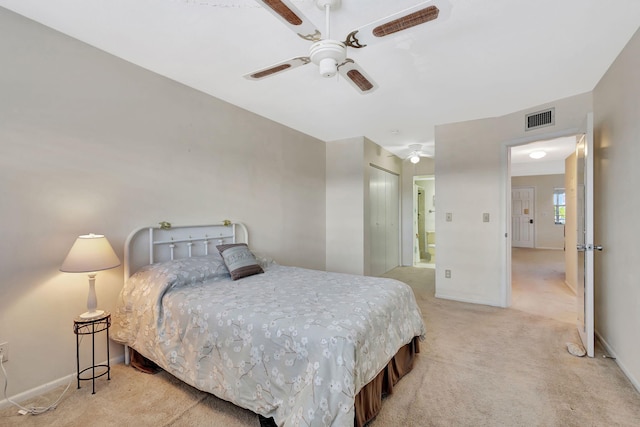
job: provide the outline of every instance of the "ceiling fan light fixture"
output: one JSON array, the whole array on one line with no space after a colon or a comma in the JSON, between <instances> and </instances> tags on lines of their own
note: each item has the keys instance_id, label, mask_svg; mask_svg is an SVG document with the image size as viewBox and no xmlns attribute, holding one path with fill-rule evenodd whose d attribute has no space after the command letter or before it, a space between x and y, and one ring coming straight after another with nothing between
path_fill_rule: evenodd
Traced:
<instances>
[{"instance_id":1,"label":"ceiling fan light fixture","mask_svg":"<svg viewBox=\"0 0 640 427\"><path fill-rule=\"evenodd\" d=\"M324 58L318 63L320 73L323 77L328 78L335 76L337 72L337 62L332 58Z\"/></svg>"},{"instance_id":2,"label":"ceiling fan light fixture","mask_svg":"<svg viewBox=\"0 0 640 427\"><path fill-rule=\"evenodd\" d=\"M310 53L310 58L312 62L318 66L321 76L329 78L336 75L338 64L342 63L346 58L346 47L344 43L334 40L321 40L316 42L311 46Z\"/></svg>"},{"instance_id":3,"label":"ceiling fan light fixture","mask_svg":"<svg viewBox=\"0 0 640 427\"><path fill-rule=\"evenodd\" d=\"M413 164L417 164L420 160L420 156L416 153L412 153L409 157L410 162Z\"/></svg>"}]
</instances>

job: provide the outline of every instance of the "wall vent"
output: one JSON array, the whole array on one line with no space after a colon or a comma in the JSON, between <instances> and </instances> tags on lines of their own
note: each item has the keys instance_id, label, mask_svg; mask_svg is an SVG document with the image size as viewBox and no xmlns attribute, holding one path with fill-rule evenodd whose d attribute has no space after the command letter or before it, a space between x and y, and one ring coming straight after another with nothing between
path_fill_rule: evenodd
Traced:
<instances>
[{"instance_id":1,"label":"wall vent","mask_svg":"<svg viewBox=\"0 0 640 427\"><path fill-rule=\"evenodd\" d=\"M555 124L555 108L551 108L546 110L525 115L525 131L553 125Z\"/></svg>"}]
</instances>

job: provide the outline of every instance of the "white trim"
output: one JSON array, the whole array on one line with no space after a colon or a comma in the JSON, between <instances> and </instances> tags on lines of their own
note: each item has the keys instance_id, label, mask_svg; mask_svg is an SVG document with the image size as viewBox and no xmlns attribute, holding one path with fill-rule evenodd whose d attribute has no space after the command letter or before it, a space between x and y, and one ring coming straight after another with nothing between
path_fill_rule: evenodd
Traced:
<instances>
[{"instance_id":1,"label":"white trim","mask_svg":"<svg viewBox=\"0 0 640 427\"><path fill-rule=\"evenodd\" d=\"M501 279L500 300L500 306L504 308L510 307L512 302L512 285L511 281L512 271L512 265L511 218L512 214L511 197L512 190L511 179L511 152L509 143L504 143L501 155L501 159L503 171L501 183L503 190L500 202L501 206L500 212L504 212L505 216L503 219L503 240L500 249L502 261L502 269L504 273Z\"/></svg>"},{"instance_id":2,"label":"white trim","mask_svg":"<svg viewBox=\"0 0 640 427\"><path fill-rule=\"evenodd\" d=\"M595 334L597 338L602 344L605 350L608 355L615 358L615 361L622 371L632 384L639 393L640 391L640 381L634 377L631 371L623 364L621 360L617 355L613 348L609 345L599 332L596 329Z\"/></svg>"},{"instance_id":3,"label":"white trim","mask_svg":"<svg viewBox=\"0 0 640 427\"><path fill-rule=\"evenodd\" d=\"M493 301L481 299L469 298L460 297L456 295L449 295L445 293L440 292L436 292L435 295L436 298L443 299L460 302L484 305L496 307L503 308L500 303L500 301Z\"/></svg>"},{"instance_id":4,"label":"white trim","mask_svg":"<svg viewBox=\"0 0 640 427\"><path fill-rule=\"evenodd\" d=\"M573 295L577 296L577 292L576 289L572 288L570 284L566 280L562 282L566 285L566 286L571 292Z\"/></svg>"},{"instance_id":5,"label":"white trim","mask_svg":"<svg viewBox=\"0 0 640 427\"><path fill-rule=\"evenodd\" d=\"M418 268L430 268L435 269L436 267L435 263L421 263L420 261L419 248L418 251L418 261L416 261L416 245L420 246L416 241L415 235L418 235L419 224L416 230L417 218L416 220L418 209L417 203L416 182L419 181L434 181L434 186L436 178L435 174L427 174L425 175L416 175L412 176L412 210L411 208L412 216L412 263L410 266ZM438 231L437 230L434 222L434 232ZM435 186L434 191L435 193Z\"/></svg>"},{"instance_id":6,"label":"white trim","mask_svg":"<svg viewBox=\"0 0 640 427\"><path fill-rule=\"evenodd\" d=\"M75 383L77 376L75 372L68 375L36 387L13 396L9 396L10 399L18 403L22 403L27 400L44 394L60 386L67 385L70 381ZM122 363L124 360L124 356L118 356L118 357L110 359L110 366L113 367L113 365ZM8 400L3 398L0 402L0 410L13 406ZM99 363L102 364L106 364L106 361Z\"/></svg>"}]
</instances>

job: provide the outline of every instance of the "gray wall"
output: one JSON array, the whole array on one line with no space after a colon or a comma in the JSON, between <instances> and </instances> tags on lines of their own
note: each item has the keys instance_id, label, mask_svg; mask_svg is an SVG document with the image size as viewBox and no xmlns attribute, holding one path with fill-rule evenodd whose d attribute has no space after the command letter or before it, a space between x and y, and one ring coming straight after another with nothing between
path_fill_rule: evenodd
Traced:
<instances>
[{"instance_id":1,"label":"gray wall","mask_svg":"<svg viewBox=\"0 0 640 427\"><path fill-rule=\"evenodd\" d=\"M6 365L11 380L7 391L10 397L66 376L75 371L75 337L71 329L74 317L85 310L88 287L86 274L62 274L58 269L78 234L105 233L122 260L124 239L132 229L165 220L177 224L221 222L224 218L247 223L253 247L284 264L320 269L325 269L325 143L152 73L0 8L0 166L0 272L0 342L9 341L11 359ZM96 286L100 308L112 310L122 285L122 267L99 273ZM113 345L112 356L122 356L121 347ZM106 356L102 348L97 348L99 360Z\"/></svg>"},{"instance_id":2,"label":"gray wall","mask_svg":"<svg viewBox=\"0 0 640 427\"><path fill-rule=\"evenodd\" d=\"M640 391L640 340L637 335L640 328L640 271L638 267L640 258L638 215L640 211L640 193L637 188L640 180L640 85L640 29L611 66L594 90L595 148L595 243L604 246L605 250L596 254L595 301L596 329L611 353L617 356L617 361Z\"/></svg>"},{"instance_id":3,"label":"gray wall","mask_svg":"<svg viewBox=\"0 0 640 427\"><path fill-rule=\"evenodd\" d=\"M554 214L553 194L555 188L565 188L564 174L557 174L553 175L537 175L512 177L512 187L533 187L535 190L535 223L534 247L540 249L558 249L562 250L564 247L564 225L555 225Z\"/></svg>"}]
</instances>

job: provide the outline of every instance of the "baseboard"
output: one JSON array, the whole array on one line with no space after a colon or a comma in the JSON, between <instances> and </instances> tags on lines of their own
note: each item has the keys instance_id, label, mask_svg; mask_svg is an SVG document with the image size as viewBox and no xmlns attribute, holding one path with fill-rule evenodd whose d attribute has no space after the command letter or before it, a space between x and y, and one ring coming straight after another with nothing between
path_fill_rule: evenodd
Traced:
<instances>
[{"instance_id":1,"label":"baseboard","mask_svg":"<svg viewBox=\"0 0 640 427\"><path fill-rule=\"evenodd\" d=\"M577 295L577 293L576 289L574 289L565 279L564 283L571 292L575 295Z\"/></svg>"},{"instance_id":2,"label":"baseboard","mask_svg":"<svg viewBox=\"0 0 640 427\"><path fill-rule=\"evenodd\" d=\"M76 372L31 389L13 396L9 396L9 399L18 403L21 403L29 399L39 396L56 388L67 384L71 381L76 381ZM4 409L12 406L11 402L3 397L0 401L0 409ZM110 364L112 365L122 363L124 362L124 354L118 357L110 359ZM100 362L105 364L106 362Z\"/></svg>"},{"instance_id":3,"label":"baseboard","mask_svg":"<svg viewBox=\"0 0 640 427\"><path fill-rule=\"evenodd\" d=\"M533 249L549 250L553 250L564 251L564 248L562 247L551 247L537 246Z\"/></svg>"},{"instance_id":4,"label":"baseboard","mask_svg":"<svg viewBox=\"0 0 640 427\"><path fill-rule=\"evenodd\" d=\"M640 391L640 383L625 366L621 359L617 355L615 351L606 341L598 331L595 331L595 334L598 340L600 341L608 355L615 358L615 361L625 375L630 381L639 393Z\"/></svg>"},{"instance_id":5,"label":"baseboard","mask_svg":"<svg viewBox=\"0 0 640 427\"><path fill-rule=\"evenodd\" d=\"M440 293L436 291L435 296L437 298L450 300L459 302L477 304L498 307L502 308L501 304L497 302L479 299L468 298L449 295L440 292Z\"/></svg>"}]
</instances>

